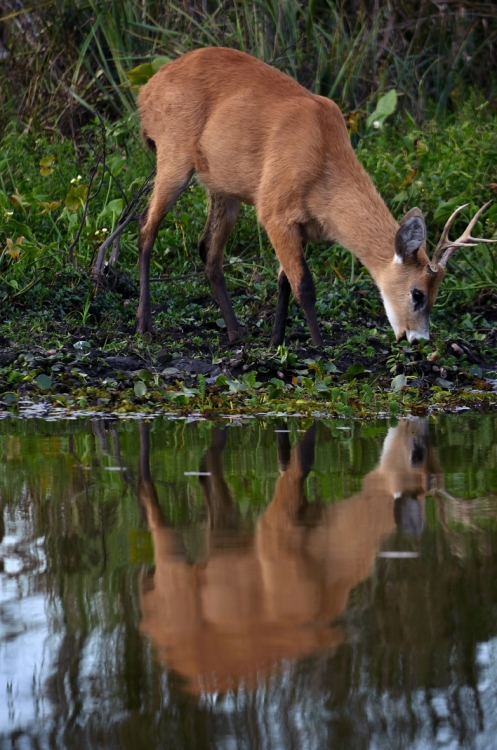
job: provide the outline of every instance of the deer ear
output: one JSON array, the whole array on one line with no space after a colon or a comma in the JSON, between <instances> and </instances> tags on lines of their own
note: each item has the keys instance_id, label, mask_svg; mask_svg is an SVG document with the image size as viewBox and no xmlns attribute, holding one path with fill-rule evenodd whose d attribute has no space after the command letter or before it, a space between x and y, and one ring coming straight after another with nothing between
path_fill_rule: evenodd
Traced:
<instances>
[{"instance_id":1,"label":"deer ear","mask_svg":"<svg viewBox=\"0 0 497 750\"><path fill-rule=\"evenodd\" d=\"M400 223L395 239L395 250L397 262L404 262L415 255L425 242L426 238L426 229L424 219L420 209L414 207L404 216Z\"/></svg>"}]
</instances>

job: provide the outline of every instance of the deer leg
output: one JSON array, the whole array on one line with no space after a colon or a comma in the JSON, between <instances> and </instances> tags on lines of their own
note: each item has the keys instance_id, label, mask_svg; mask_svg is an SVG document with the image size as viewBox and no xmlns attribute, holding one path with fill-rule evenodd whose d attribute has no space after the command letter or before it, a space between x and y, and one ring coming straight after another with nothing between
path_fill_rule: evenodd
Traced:
<instances>
[{"instance_id":1,"label":"deer leg","mask_svg":"<svg viewBox=\"0 0 497 750\"><path fill-rule=\"evenodd\" d=\"M291 287L285 272L280 268L278 279L278 298L274 324L270 342L271 345L278 346L284 342L286 323L287 319Z\"/></svg>"},{"instance_id":2,"label":"deer leg","mask_svg":"<svg viewBox=\"0 0 497 750\"><path fill-rule=\"evenodd\" d=\"M138 241L139 257L140 291L139 304L136 319L136 330L141 334L152 330L152 324L150 294L150 261L152 249L163 218L172 208L181 194L187 187L193 173L193 168L187 163L169 165L164 163L158 157L157 164L157 174L152 195L148 205L139 218L139 237Z\"/></svg>"},{"instance_id":3,"label":"deer leg","mask_svg":"<svg viewBox=\"0 0 497 750\"><path fill-rule=\"evenodd\" d=\"M139 445L138 480L138 496L146 514L148 526L150 530L154 530L163 526L163 521L158 500L158 497L154 482L151 477L150 466L150 425L145 423L140 423L139 428L139 436L140 440Z\"/></svg>"},{"instance_id":4,"label":"deer leg","mask_svg":"<svg viewBox=\"0 0 497 750\"><path fill-rule=\"evenodd\" d=\"M236 317L227 291L223 269L224 251L226 243L237 219L240 206L240 202L219 194L211 194L208 218L201 238L198 245L199 252L209 283L220 308L226 326L229 342L235 341L240 337L239 324Z\"/></svg>"},{"instance_id":5,"label":"deer leg","mask_svg":"<svg viewBox=\"0 0 497 750\"><path fill-rule=\"evenodd\" d=\"M265 223L266 230L277 255L282 270L287 279L296 298L303 310L308 324L313 345L322 346L323 341L318 322L315 307L316 298L314 284L310 270L305 260L300 233L297 226L270 221ZM279 295L276 318L271 343L278 344L282 343L288 303L285 299L289 293L284 280L280 271L279 285Z\"/></svg>"},{"instance_id":6,"label":"deer leg","mask_svg":"<svg viewBox=\"0 0 497 750\"><path fill-rule=\"evenodd\" d=\"M207 510L209 529L215 531L226 531L240 528L240 515L236 503L233 499L232 494L225 479L223 463L223 452L226 444L228 430L216 428L214 432L212 443L205 453L201 461L200 470L206 475L198 477L201 485Z\"/></svg>"},{"instance_id":7,"label":"deer leg","mask_svg":"<svg viewBox=\"0 0 497 750\"><path fill-rule=\"evenodd\" d=\"M285 431L277 433L278 463L279 472L282 474L288 469L290 463L291 453L291 446L289 434L286 430L288 424L284 421L282 429Z\"/></svg>"}]
</instances>

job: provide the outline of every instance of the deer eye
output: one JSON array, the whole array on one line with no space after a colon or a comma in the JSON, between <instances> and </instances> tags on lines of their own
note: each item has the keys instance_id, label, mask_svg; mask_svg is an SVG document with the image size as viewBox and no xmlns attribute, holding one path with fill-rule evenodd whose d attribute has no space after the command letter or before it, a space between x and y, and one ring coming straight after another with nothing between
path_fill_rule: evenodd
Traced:
<instances>
[{"instance_id":1,"label":"deer eye","mask_svg":"<svg viewBox=\"0 0 497 750\"><path fill-rule=\"evenodd\" d=\"M414 310L417 311L421 309L424 305L426 298L425 293L417 288L411 289L411 298L414 304Z\"/></svg>"}]
</instances>

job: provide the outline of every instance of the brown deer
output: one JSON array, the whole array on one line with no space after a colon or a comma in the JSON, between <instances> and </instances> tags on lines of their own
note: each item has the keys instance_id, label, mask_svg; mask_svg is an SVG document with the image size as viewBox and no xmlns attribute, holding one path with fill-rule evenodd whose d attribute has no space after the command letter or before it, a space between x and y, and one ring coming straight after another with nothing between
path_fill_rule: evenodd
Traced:
<instances>
[{"instance_id":1,"label":"brown deer","mask_svg":"<svg viewBox=\"0 0 497 750\"><path fill-rule=\"evenodd\" d=\"M300 657L318 649L336 647L344 638L336 620L346 608L351 590L371 574L380 548L397 527L418 537L423 527L423 499L440 475L435 453L429 446L427 421L406 418L388 432L379 465L364 478L362 491L347 500L328 506L307 503L303 484L313 465L316 428L315 424L292 449L286 434L277 435L280 472L273 498L252 532L243 527L236 505L224 477L222 458L227 434L218 429L200 467L204 476L200 477L208 518L199 560L188 563L182 550L181 534L164 524L149 467L149 425L141 425L139 495L152 535L155 553L155 572L141 580L142 632L151 638L161 659L185 677L190 691L225 690L242 682L250 686L258 674L269 673L280 660Z\"/></svg>"},{"instance_id":2,"label":"brown deer","mask_svg":"<svg viewBox=\"0 0 497 750\"><path fill-rule=\"evenodd\" d=\"M282 344L291 289L306 315L312 341L316 346L323 343L316 314L314 284L304 256L303 244L308 240L339 241L367 267L380 290L387 316L398 339L405 334L410 342L429 337L429 316L450 256L456 247L470 247L484 240L471 237L471 230L485 206L479 211L458 241L448 240L448 229L461 207L450 217L431 262L426 253L426 226L421 211L414 207L397 224L353 152L343 117L337 105L325 97L314 95L284 74L246 53L224 48L208 48L192 51L163 66L143 87L138 98L144 140L157 153L157 174L152 196L139 221L140 298L137 316L137 331L151 331L150 278L150 256L161 222L196 174L209 193L209 215L198 247L205 271L224 318L230 343L240 337L240 328L227 292L223 270L224 247L235 224L241 202L254 206L279 259L278 300L271 344Z\"/></svg>"}]
</instances>

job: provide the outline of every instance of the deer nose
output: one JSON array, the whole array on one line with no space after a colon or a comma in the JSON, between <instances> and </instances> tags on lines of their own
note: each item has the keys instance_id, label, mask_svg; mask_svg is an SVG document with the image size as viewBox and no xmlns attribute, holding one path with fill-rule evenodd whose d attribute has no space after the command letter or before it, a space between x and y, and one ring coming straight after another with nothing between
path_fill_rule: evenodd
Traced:
<instances>
[{"instance_id":1,"label":"deer nose","mask_svg":"<svg viewBox=\"0 0 497 750\"><path fill-rule=\"evenodd\" d=\"M424 332L414 331L408 331L406 335L408 340L410 344L418 343L422 339L428 342L429 338L429 331Z\"/></svg>"}]
</instances>

